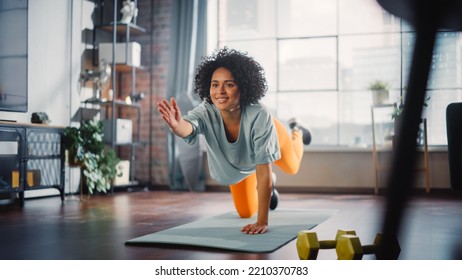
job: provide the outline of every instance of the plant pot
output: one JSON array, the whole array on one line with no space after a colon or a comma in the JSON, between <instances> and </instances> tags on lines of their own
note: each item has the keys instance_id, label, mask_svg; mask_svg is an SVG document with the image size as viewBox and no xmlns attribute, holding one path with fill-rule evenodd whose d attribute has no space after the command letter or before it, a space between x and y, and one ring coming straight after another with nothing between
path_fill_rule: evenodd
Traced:
<instances>
[{"instance_id":1,"label":"plant pot","mask_svg":"<svg viewBox=\"0 0 462 280\"><path fill-rule=\"evenodd\" d=\"M65 151L66 160L69 166L74 167L79 167L83 164L82 163L77 157L77 150L73 148L70 149Z\"/></svg>"},{"instance_id":2,"label":"plant pot","mask_svg":"<svg viewBox=\"0 0 462 280\"><path fill-rule=\"evenodd\" d=\"M385 104L389 101L389 91L385 89L381 90L371 90L372 94L373 104L375 106Z\"/></svg>"}]
</instances>

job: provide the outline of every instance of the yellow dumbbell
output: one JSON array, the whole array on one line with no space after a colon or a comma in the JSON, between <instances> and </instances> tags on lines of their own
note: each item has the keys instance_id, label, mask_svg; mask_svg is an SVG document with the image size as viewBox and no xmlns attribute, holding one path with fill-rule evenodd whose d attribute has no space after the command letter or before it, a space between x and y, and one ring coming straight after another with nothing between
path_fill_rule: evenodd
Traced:
<instances>
[{"instance_id":1,"label":"yellow dumbbell","mask_svg":"<svg viewBox=\"0 0 462 280\"><path fill-rule=\"evenodd\" d=\"M316 232L307 230L303 230L298 232L298 236L297 238L296 245L299 257L302 260L316 260L317 256L320 249L332 249L336 248L338 237L345 235L354 235L356 234L354 230L338 230L336 236L335 240L318 240Z\"/></svg>"},{"instance_id":2,"label":"yellow dumbbell","mask_svg":"<svg viewBox=\"0 0 462 280\"><path fill-rule=\"evenodd\" d=\"M382 234L378 233L376 236L373 244L369 245L361 245L359 237L350 234L339 236L336 248L337 255L339 260L358 260L362 259L363 255L374 254L377 256L378 247L382 240ZM391 259L398 259L401 249L398 240L394 237L390 246L392 252Z\"/></svg>"}]
</instances>

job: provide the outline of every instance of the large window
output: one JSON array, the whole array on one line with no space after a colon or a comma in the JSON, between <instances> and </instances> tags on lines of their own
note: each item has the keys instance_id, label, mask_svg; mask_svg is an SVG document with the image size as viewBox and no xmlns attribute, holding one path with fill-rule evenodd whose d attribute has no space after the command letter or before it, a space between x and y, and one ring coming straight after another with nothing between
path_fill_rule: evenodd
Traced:
<instances>
[{"instance_id":1,"label":"large window","mask_svg":"<svg viewBox=\"0 0 462 280\"><path fill-rule=\"evenodd\" d=\"M263 65L269 85L269 92L263 101L282 122L292 117L297 117L312 130L314 146L345 146L366 147L371 145L371 115L372 95L368 87L373 81L382 80L390 86L390 103L399 102L405 92L415 39L415 34L408 24L384 11L375 0L352 0L346 1L330 0L209 0L209 44L210 51L225 46L247 52ZM446 145L445 110L448 103L462 101L462 33L440 31L437 36L427 94L430 98L425 109L428 127L429 145Z\"/></svg>"}]
</instances>

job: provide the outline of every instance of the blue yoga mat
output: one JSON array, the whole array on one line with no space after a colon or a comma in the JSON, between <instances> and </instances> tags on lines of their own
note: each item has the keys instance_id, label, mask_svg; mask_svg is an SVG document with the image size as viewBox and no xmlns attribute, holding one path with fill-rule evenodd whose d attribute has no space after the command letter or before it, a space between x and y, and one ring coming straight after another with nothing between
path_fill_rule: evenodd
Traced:
<instances>
[{"instance_id":1,"label":"blue yoga mat","mask_svg":"<svg viewBox=\"0 0 462 280\"><path fill-rule=\"evenodd\" d=\"M240 228L246 224L255 222L256 218L242 219L234 212L228 213L213 217L200 220L165 230L139 237L126 241L126 245L134 245L165 244L195 246L256 253L268 253L276 250L296 238L299 230L308 230L323 222L338 212L338 210L325 209L303 210L278 209L270 212L269 223L269 230L266 234L252 235L248 235L240 232Z\"/></svg>"}]
</instances>

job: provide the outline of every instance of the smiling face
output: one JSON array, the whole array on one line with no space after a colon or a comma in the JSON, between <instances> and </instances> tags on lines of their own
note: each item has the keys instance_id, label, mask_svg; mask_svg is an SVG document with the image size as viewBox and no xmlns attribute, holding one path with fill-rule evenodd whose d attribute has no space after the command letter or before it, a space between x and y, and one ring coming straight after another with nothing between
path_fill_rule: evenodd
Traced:
<instances>
[{"instance_id":1,"label":"smiling face","mask_svg":"<svg viewBox=\"0 0 462 280\"><path fill-rule=\"evenodd\" d=\"M240 108L240 93L237 84L232 75L230 71L225 68L221 67L216 69L213 73L211 80L210 91L210 96L213 103L220 111L232 112Z\"/></svg>"}]
</instances>

